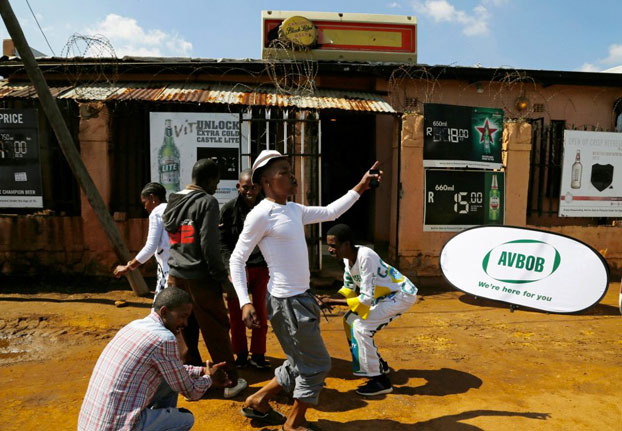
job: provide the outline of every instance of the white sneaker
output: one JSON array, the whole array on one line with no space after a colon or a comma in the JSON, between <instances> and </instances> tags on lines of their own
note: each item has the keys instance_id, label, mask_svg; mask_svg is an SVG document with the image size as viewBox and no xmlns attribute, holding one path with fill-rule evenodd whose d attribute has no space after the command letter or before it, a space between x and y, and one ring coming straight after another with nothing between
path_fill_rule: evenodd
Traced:
<instances>
[{"instance_id":1,"label":"white sneaker","mask_svg":"<svg viewBox=\"0 0 622 431\"><path fill-rule=\"evenodd\" d=\"M224 398L232 398L238 395L241 391L245 389L248 385L245 379L241 378L238 378L237 383L234 387L224 388Z\"/></svg>"}]
</instances>

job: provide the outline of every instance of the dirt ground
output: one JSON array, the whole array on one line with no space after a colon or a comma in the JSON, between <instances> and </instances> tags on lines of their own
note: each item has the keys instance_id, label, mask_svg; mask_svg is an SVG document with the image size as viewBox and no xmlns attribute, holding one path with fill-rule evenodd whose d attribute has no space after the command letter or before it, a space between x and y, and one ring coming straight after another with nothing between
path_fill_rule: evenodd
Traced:
<instances>
[{"instance_id":1,"label":"dirt ground","mask_svg":"<svg viewBox=\"0 0 622 431\"><path fill-rule=\"evenodd\" d=\"M307 415L321 431L395 430L400 431L433 430L453 431L490 430L618 430L622 428L622 317L617 309L618 285L612 283L601 303L589 311L576 315L557 315L519 309L511 313L507 306L443 288L421 288L418 303L407 313L376 335L376 343L393 370L390 376L394 385L394 393L365 399L355 394L353 390L363 381L351 375L350 361L341 322L345 309L335 309L322 324L322 332L333 361L333 367L317 407ZM7 289L5 284L0 290L0 397L5 402L0 412L0 430L73 430L92 369L102 349L119 328L132 320L144 317L149 311L151 299L137 298L128 290L110 290L104 293L90 293L87 285L78 293L66 294L52 291L24 294L25 289ZM217 392L198 402L187 402L180 398L180 405L193 411L196 421L195 430L272 430L278 427L261 427L238 414L244 397L271 379L271 373L245 369L240 372L252 386L234 400L223 400ZM269 333L268 356L275 365L284 358L273 334ZM286 412L291 402L284 394L275 403L275 409ZM114 300L127 300L127 307L115 308Z\"/></svg>"}]
</instances>

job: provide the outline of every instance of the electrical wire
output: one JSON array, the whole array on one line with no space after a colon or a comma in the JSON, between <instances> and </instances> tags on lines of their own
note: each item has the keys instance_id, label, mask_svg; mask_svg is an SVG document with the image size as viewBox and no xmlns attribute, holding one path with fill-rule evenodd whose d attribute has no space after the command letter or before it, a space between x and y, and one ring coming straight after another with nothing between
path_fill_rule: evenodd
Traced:
<instances>
[{"instance_id":1,"label":"electrical wire","mask_svg":"<svg viewBox=\"0 0 622 431\"><path fill-rule=\"evenodd\" d=\"M31 6L30 5L28 0L26 0L26 2L37 25L47 44L53 55L56 56L56 55L47 38L42 28L39 23L33 10Z\"/></svg>"}]
</instances>

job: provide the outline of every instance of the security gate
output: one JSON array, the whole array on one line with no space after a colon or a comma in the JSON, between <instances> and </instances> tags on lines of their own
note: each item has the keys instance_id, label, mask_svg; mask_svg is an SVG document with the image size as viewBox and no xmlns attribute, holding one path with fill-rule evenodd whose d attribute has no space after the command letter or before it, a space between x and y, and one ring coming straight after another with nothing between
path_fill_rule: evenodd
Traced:
<instances>
[{"instance_id":1,"label":"security gate","mask_svg":"<svg viewBox=\"0 0 622 431\"><path fill-rule=\"evenodd\" d=\"M322 206L321 185L322 174L321 169L321 123L318 111L299 111L263 108L252 108L240 114L240 170L251 167L252 163L261 151L267 149L276 150L288 157L298 182L297 194L291 197L292 201L305 205L314 206ZM305 226L306 239L309 255L310 271L321 271L321 240L322 234L321 223Z\"/></svg>"}]
</instances>

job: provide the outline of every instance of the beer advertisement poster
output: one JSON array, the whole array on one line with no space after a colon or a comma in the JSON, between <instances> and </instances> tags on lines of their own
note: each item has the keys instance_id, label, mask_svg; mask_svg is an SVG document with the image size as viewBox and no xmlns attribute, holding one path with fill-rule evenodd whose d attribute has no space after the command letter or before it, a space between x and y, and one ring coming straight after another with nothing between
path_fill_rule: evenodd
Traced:
<instances>
[{"instance_id":1,"label":"beer advertisement poster","mask_svg":"<svg viewBox=\"0 0 622 431\"><path fill-rule=\"evenodd\" d=\"M239 115L234 113L203 113L151 112L150 117L150 150L151 180L162 183L167 190L167 195L182 189L191 182L191 171L196 161L202 158L210 158L219 165L221 177L215 196L221 206L229 200L237 196L236 186L239 171L240 125Z\"/></svg>"},{"instance_id":2,"label":"beer advertisement poster","mask_svg":"<svg viewBox=\"0 0 622 431\"><path fill-rule=\"evenodd\" d=\"M0 208L43 208L43 200L38 133L38 115L36 109L0 109Z\"/></svg>"},{"instance_id":3,"label":"beer advertisement poster","mask_svg":"<svg viewBox=\"0 0 622 431\"><path fill-rule=\"evenodd\" d=\"M502 161L501 157L504 113L502 109L473 107L429 103L424 105L424 144L423 161L424 167L462 167L486 169L498 169L502 167Z\"/></svg>"},{"instance_id":4,"label":"beer advertisement poster","mask_svg":"<svg viewBox=\"0 0 622 431\"><path fill-rule=\"evenodd\" d=\"M576 217L622 217L622 133L564 130L564 149L562 165L562 177L560 191L559 216Z\"/></svg>"},{"instance_id":5,"label":"beer advertisement poster","mask_svg":"<svg viewBox=\"0 0 622 431\"><path fill-rule=\"evenodd\" d=\"M499 224L504 224L505 188L505 177L504 172L500 172L465 170L453 170L425 169L424 225L424 231L460 231L474 226Z\"/></svg>"},{"instance_id":6,"label":"beer advertisement poster","mask_svg":"<svg viewBox=\"0 0 622 431\"><path fill-rule=\"evenodd\" d=\"M440 268L447 281L461 291L480 297L554 313L574 313L590 308L601 300L607 291L609 280L609 270L607 262L596 250L584 243L568 236L532 229L504 226L485 226L470 229L455 235L444 246L440 254Z\"/></svg>"}]
</instances>

